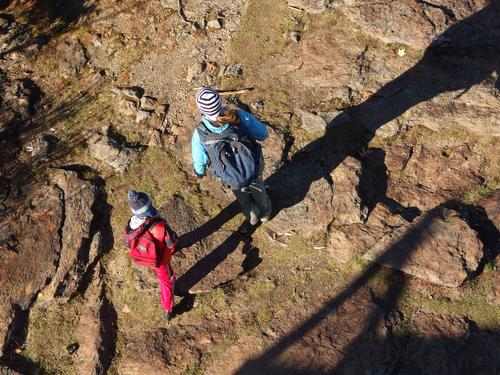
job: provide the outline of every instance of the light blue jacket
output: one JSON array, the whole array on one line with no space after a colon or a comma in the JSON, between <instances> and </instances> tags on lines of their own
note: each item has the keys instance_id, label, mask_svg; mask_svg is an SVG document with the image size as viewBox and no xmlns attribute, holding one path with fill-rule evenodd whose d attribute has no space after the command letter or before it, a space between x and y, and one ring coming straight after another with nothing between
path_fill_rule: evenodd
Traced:
<instances>
[{"instance_id":1,"label":"light blue jacket","mask_svg":"<svg viewBox=\"0 0 500 375\"><path fill-rule=\"evenodd\" d=\"M264 141L268 136L268 131L265 125L251 114L240 109L236 109L240 119L239 128L246 132L249 136L251 138L257 141ZM208 155L200 139L198 131L195 129L191 141L192 153L192 157L195 174L199 176L204 176L206 172L206 166L208 162ZM220 127L214 127L206 117L202 115L202 121L210 131L217 133L223 132L230 124L226 124Z\"/></svg>"}]
</instances>

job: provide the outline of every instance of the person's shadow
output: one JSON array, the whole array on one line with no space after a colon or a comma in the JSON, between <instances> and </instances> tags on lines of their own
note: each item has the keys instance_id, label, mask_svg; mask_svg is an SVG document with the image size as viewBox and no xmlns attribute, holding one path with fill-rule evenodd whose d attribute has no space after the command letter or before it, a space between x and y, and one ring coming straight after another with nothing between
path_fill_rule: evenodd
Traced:
<instances>
[{"instance_id":1,"label":"person's shadow","mask_svg":"<svg viewBox=\"0 0 500 375\"><path fill-rule=\"evenodd\" d=\"M351 121L341 125L328 127L323 136L305 146L277 171L265 181L270 188L273 202L274 216L282 210L294 206L304 199L313 182L322 178L330 179L330 173L349 155L357 155L366 148L378 129L417 104L427 101L444 92L461 90L465 92L475 85L495 78L494 73L500 71L500 2L493 1L477 13L455 24L437 38L426 51L421 61L397 78L385 85L364 102L347 110ZM186 274L179 277L177 284L180 290L187 291L227 257L237 246L236 235L231 237L212 252L193 266ZM185 248L215 231L239 212L237 203L233 202L215 217L198 229L180 236ZM416 208L407 209L386 196L384 192L379 199L395 212L404 214L408 220L420 213ZM251 237L257 228L256 225L248 230L247 236ZM341 154L345 157L331 157L333 154ZM495 87L499 89L499 79L495 83ZM381 185L387 186L387 181ZM207 261L212 258L217 261ZM205 268L210 263L210 269Z\"/></svg>"}]
</instances>

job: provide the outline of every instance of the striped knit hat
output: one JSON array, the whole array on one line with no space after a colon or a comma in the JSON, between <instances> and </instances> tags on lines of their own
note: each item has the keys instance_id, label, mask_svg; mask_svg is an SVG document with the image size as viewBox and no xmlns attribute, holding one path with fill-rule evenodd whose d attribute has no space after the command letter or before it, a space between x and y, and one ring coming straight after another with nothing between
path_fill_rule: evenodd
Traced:
<instances>
[{"instance_id":1,"label":"striped knit hat","mask_svg":"<svg viewBox=\"0 0 500 375\"><path fill-rule=\"evenodd\" d=\"M221 111L222 105L220 96L216 90L210 87L206 86L199 90L196 96L196 103L201 113L211 119L211 120L215 120L217 116Z\"/></svg>"},{"instance_id":2,"label":"striped knit hat","mask_svg":"<svg viewBox=\"0 0 500 375\"><path fill-rule=\"evenodd\" d=\"M133 190L129 190L128 195L129 205L132 212L135 216L143 217L147 217L156 215L156 209L153 207L152 202L148 195L142 192L137 192Z\"/></svg>"}]
</instances>

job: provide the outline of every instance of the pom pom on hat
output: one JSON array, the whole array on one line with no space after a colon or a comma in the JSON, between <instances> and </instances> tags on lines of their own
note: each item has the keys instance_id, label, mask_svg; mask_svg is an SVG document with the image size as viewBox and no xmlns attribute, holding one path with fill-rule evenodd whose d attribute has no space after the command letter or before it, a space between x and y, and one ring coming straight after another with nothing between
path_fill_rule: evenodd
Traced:
<instances>
[{"instance_id":1,"label":"pom pom on hat","mask_svg":"<svg viewBox=\"0 0 500 375\"><path fill-rule=\"evenodd\" d=\"M138 200L139 198L139 197L138 193L134 190L130 190L129 192L128 190L128 200L130 201L134 201L134 202Z\"/></svg>"}]
</instances>

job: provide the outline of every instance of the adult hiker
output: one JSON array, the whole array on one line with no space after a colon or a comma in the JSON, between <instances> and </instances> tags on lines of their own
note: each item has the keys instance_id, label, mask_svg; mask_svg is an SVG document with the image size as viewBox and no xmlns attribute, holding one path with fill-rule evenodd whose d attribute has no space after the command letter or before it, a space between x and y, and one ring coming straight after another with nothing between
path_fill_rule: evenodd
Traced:
<instances>
[{"instance_id":1,"label":"adult hiker","mask_svg":"<svg viewBox=\"0 0 500 375\"><path fill-rule=\"evenodd\" d=\"M171 257L174 252L178 238L176 234L158 213L147 194L130 190L128 194L129 205L133 215L130 219L123 234L124 244L130 248L130 256L133 262L141 266L149 267L155 271L160 287L160 294L161 306L165 312L165 316L168 326L172 311L174 299L174 295L175 275L170 263Z\"/></svg>"},{"instance_id":2,"label":"adult hiker","mask_svg":"<svg viewBox=\"0 0 500 375\"><path fill-rule=\"evenodd\" d=\"M241 206L246 219L251 225L256 225L260 221L264 222L269 220L271 213L271 202L261 177L264 165L261 147L258 141L263 141L269 136L265 125L249 113L241 109L230 109L223 107L220 95L216 90L210 87L202 87L196 95L196 102L201 115L201 119L192 136L192 156L195 174L199 177L205 176L207 169L212 176L219 179L226 186L231 188Z\"/></svg>"}]
</instances>

